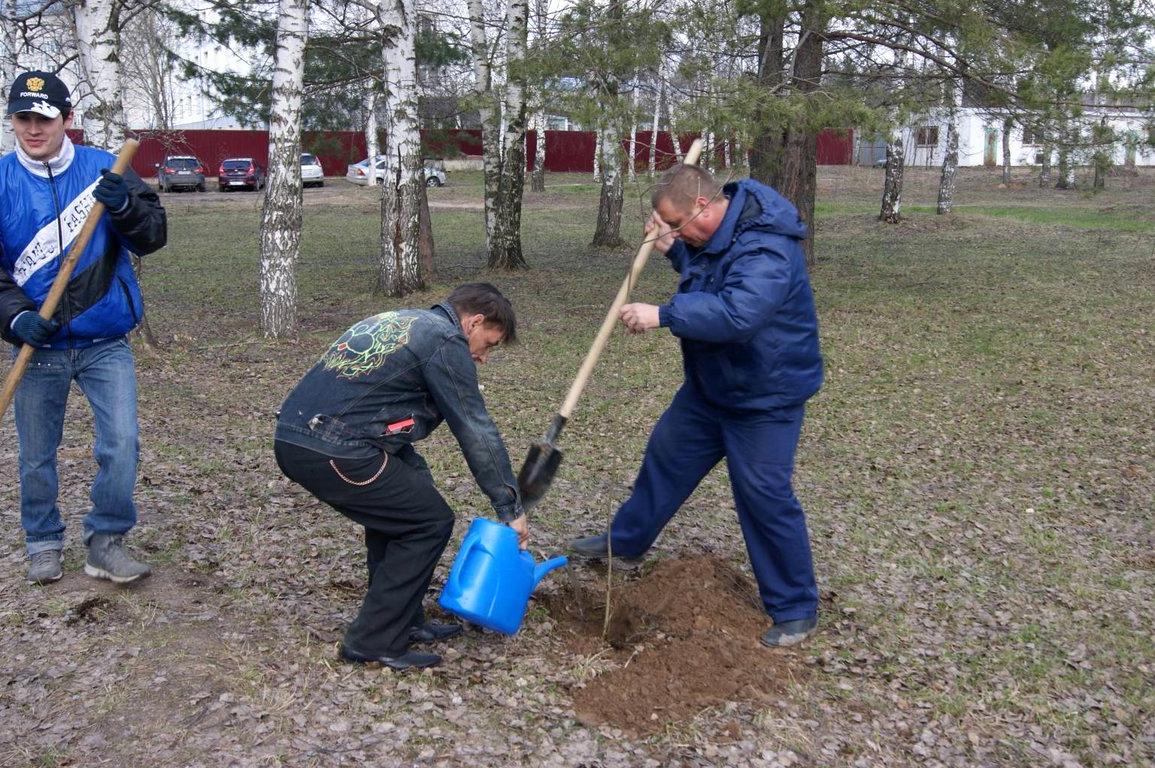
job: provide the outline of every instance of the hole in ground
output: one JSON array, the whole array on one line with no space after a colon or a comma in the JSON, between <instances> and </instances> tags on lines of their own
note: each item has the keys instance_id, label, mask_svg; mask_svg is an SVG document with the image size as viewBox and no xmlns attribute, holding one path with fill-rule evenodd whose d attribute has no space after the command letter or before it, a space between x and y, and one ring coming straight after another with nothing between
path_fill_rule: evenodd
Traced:
<instances>
[{"instance_id":1,"label":"hole in ground","mask_svg":"<svg viewBox=\"0 0 1155 768\"><path fill-rule=\"evenodd\" d=\"M808 673L802 659L795 651L766 649L758 640L770 623L751 580L725 561L713 555L663 560L640 575L615 573L610 600L612 613L604 639L605 581L583 582L560 579L560 590L542 597L545 606L558 625L572 652L591 658L591 668L601 671L573 690L574 709L580 721L588 725L606 724L637 733L652 733L690 720L707 709L731 702L762 703Z\"/></svg>"}]
</instances>

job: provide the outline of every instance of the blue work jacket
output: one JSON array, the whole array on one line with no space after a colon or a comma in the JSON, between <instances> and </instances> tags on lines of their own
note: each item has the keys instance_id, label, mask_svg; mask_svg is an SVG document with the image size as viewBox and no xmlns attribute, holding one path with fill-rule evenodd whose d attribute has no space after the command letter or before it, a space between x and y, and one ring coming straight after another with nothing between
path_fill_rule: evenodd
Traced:
<instances>
[{"instance_id":1,"label":"blue work jacket","mask_svg":"<svg viewBox=\"0 0 1155 768\"><path fill-rule=\"evenodd\" d=\"M820 389L823 378L823 363L819 348L817 317L802 246L808 232L795 207L771 188L751 179L725 185L723 192L730 202L722 221L707 243L697 249L678 239L666 255L681 277L676 295L659 309L660 323L681 340L686 380L712 405L737 410L771 410L800 405Z\"/></svg>"}]
</instances>

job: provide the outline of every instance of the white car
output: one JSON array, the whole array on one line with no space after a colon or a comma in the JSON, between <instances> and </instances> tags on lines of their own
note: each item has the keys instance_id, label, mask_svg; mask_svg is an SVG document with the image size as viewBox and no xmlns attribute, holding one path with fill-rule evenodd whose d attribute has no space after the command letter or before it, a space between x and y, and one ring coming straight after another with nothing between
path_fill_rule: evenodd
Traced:
<instances>
[{"instance_id":1,"label":"white car","mask_svg":"<svg viewBox=\"0 0 1155 768\"><path fill-rule=\"evenodd\" d=\"M302 153L300 158L301 166L301 175L303 187L316 186L320 187L324 186L324 170L319 160L315 155L308 153Z\"/></svg>"},{"instance_id":2,"label":"white car","mask_svg":"<svg viewBox=\"0 0 1155 768\"><path fill-rule=\"evenodd\" d=\"M426 161L424 168L426 187L441 187L447 182L447 175L444 169L432 161ZM369 158L367 158L357 163L349 165L346 176L347 181L365 187L368 183ZM386 156L380 154L374 158L376 184L382 184L384 175L386 171Z\"/></svg>"}]
</instances>

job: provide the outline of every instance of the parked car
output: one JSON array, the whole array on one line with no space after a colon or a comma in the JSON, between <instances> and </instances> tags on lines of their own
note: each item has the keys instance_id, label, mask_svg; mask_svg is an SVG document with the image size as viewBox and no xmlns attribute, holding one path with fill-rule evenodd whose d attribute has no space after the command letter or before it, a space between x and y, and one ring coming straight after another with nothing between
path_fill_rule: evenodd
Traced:
<instances>
[{"instance_id":1,"label":"parked car","mask_svg":"<svg viewBox=\"0 0 1155 768\"><path fill-rule=\"evenodd\" d=\"M230 191L234 189L241 189L258 190L264 187L266 178L266 170L251 158L230 158L222 161L219 169L218 184L221 191Z\"/></svg>"},{"instance_id":2,"label":"parked car","mask_svg":"<svg viewBox=\"0 0 1155 768\"><path fill-rule=\"evenodd\" d=\"M158 187L161 192L169 192L175 189L182 189L195 190L201 192L205 192L205 169L199 159L194 156L167 156L156 166Z\"/></svg>"},{"instance_id":3,"label":"parked car","mask_svg":"<svg viewBox=\"0 0 1155 768\"><path fill-rule=\"evenodd\" d=\"M447 182L447 175L443 167L437 161L426 160L424 165L425 183L427 187L441 187ZM368 183L369 159L367 158L357 163L349 165L347 170L346 181L365 187ZM378 155L375 159L375 169L376 183L382 184L386 166L386 156Z\"/></svg>"},{"instance_id":4,"label":"parked car","mask_svg":"<svg viewBox=\"0 0 1155 768\"><path fill-rule=\"evenodd\" d=\"M310 153L302 153L300 161L301 163L301 174L302 182L304 187L315 186L322 187L324 184L324 173L323 168L318 158L314 155Z\"/></svg>"}]
</instances>

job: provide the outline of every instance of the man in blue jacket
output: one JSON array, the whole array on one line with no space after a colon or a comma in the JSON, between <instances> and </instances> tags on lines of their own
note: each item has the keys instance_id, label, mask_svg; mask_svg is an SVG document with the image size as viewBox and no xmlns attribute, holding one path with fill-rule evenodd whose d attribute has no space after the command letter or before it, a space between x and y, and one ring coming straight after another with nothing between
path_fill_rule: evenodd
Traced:
<instances>
[{"instance_id":1,"label":"man in blue jacket","mask_svg":"<svg viewBox=\"0 0 1155 768\"><path fill-rule=\"evenodd\" d=\"M516 530L523 548L529 534L506 449L480 393L476 365L485 363L493 347L516 340L516 318L511 304L495 287L484 282L461 285L444 302L428 310L407 309L382 313L358 322L335 341L287 397L278 414L274 445L278 463L285 476L366 529L368 588L359 613L347 631L338 655L350 663L378 663L397 670L435 666L442 657L409 649L412 643L446 639L462 632L461 625L426 623L422 603L435 567L451 535L455 515L435 487L427 464L412 446L445 421L453 433L479 486L488 495L498 518Z\"/></svg>"},{"instance_id":2,"label":"man in blue jacket","mask_svg":"<svg viewBox=\"0 0 1155 768\"><path fill-rule=\"evenodd\" d=\"M652 432L632 494L615 515L608 540L605 533L570 542L575 553L589 557L617 556L630 559L644 555L673 515L711 469L725 457L741 527L764 606L774 622L761 638L768 647L792 645L806 639L816 629L818 597L804 512L792 489L792 476L805 403L820 388L823 375L815 308L801 244L808 233L794 206L769 187L749 179L720 187L710 174L694 166L677 166L664 174L653 195L654 214L646 229L681 276L677 293L663 306L635 303L622 307L620 319L635 334L663 326L682 341L685 381Z\"/></svg>"},{"instance_id":3,"label":"man in blue jacket","mask_svg":"<svg viewBox=\"0 0 1155 768\"><path fill-rule=\"evenodd\" d=\"M133 500L139 450L134 359L125 335L141 321L144 309L130 257L158 251L166 242L166 215L157 195L130 171L123 175L108 172L116 157L102 150L73 145L66 133L72 122L70 93L63 82L49 72L20 73L10 91L7 109L17 141L16 150L0 160L0 335L9 343L37 347L13 398L20 452L21 519L30 561L27 581L41 585L60 579L65 525L57 506L58 484L56 462L70 386L74 380L92 406L95 429L94 454L99 467L91 491L92 506L84 519L84 541L88 548L85 573L122 584L149 575L149 566L133 558L123 547L123 537L135 526L137 516ZM97 200L106 208L74 270L53 318L44 321L38 314L65 257Z\"/></svg>"}]
</instances>

